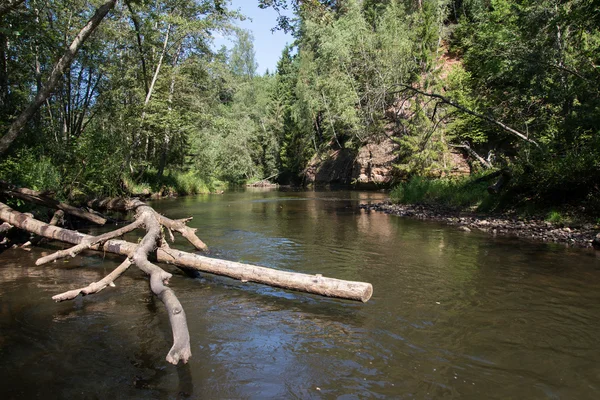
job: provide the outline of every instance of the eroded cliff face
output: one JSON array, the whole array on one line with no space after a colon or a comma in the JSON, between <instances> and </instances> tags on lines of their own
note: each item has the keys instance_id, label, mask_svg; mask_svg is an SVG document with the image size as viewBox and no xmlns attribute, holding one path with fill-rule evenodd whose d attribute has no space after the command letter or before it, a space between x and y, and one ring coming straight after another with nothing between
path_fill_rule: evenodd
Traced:
<instances>
[{"instance_id":1,"label":"eroded cliff face","mask_svg":"<svg viewBox=\"0 0 600 400\"><path fill-rule=\"evenodd\" d=\"M331 184L354 185L372 187L387 187L403 179L394 167L398 160L398 143L386 136L378 140L369 141L357 151L349 149L332 149L316 155L312 158L304 172L303 183L320 185ZM457 151L450 151L447 155L447 161L451 167L442 175L462 175L469 174L470 168L463 154Z\"/></svg>"},{"instance_id":2,"label":"eroded cliff face","mask_svg":"<svg viewBox=\"0 0 600 400\"><path fill-rule=\"evenodd\" d=\"M358 152L350 149L333 149L321 154L315 155L304 172L304 184L350 184L384 186L390 185L395 180L393 165L396 159L397 144L391 139L386 137L382 139L370 141L359 149Z\"/></svg>"}]
</instances>

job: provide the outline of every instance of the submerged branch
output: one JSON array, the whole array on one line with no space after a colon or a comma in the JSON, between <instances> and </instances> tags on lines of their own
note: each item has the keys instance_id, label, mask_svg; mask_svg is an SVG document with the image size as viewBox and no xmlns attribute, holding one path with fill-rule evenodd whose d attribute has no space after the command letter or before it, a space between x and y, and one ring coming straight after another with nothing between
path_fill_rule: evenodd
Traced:
<instances>
[{"instance_id":1,"label":"submerged branch","mask_svg":"<svg viewBox=\"0 0 600 400\"><path fill-rule=\"evenodd\" d=\"M127 259L108 275L98 282L94 282L83 288L72 290L53 296L52 299L58 302L74 299L80 295L85 295L97 293L101 291L108 286L114 286L114 281L127 270L132 263L129 259Z\"/></svg>"}]
</instances>

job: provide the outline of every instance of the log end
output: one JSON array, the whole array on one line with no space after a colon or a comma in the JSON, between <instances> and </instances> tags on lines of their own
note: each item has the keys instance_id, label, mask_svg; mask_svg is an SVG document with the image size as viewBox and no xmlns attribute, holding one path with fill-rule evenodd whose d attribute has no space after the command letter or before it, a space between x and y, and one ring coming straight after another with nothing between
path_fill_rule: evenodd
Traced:
<instances>
[{"instance_id":1,"label":"log end","mask_svg":"<svg viewBox=\"0 0 600 400\"><path fill-rule=\"evenodd\" d=\"M364 290L362 292L360 299L363 303L366 303L372 296L373 292L373 288L372 284L368 283L365 286Z\"/></svg>"},{"instance_id":2,"label":"log end","mask_svg":"<svg viewBox=\"0 0 600 400\"><path fill-rule=\"evenodd\" d=\"M188 345L180 349L176 349L175 346L170 350L166 357L166 360L173 365L177 365L179 361L182 361L185 365L191 356L191 350L188 342Z\"/></svg>"}]
</instances>

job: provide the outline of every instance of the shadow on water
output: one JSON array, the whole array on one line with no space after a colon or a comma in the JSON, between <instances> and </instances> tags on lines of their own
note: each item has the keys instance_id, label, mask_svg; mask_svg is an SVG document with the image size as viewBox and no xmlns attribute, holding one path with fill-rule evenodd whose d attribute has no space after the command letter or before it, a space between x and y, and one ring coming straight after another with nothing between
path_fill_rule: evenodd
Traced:
<instances>
[{"instance_id":1,"label":"shadow on water","mask_svg":"<svg viewBox=\"0 0 600 400\"><path fill-rule=\"evenodd\" d=\"M600 324L600 260L595 253L474 233L467 234L450 227L359 210L360 201L380 201L385 195L376 192L260 190L159 201L153 206L174 219L194 215L193 225L210 246L212 256L294 271L371 282L375 289L372 300L365 304L298 293L206 274L194 274L190 280L184 272L165 266L174 276L171 283L187 314L193 356L188 365L170 366L164 358L171 345L171 332L164 306L149 293L147 278L134 267L116 282L117 287L71 302L54 304L51 295L100 279L120 262L119 256L85 256L39 268L33 264L42 252L54 251L56 244L27 252L12 250L0 254L0 392L2 399L57 398L138 398L142 399L215 398L475 398L597 398L600 393L600 356L596 345ZM191 251L190 246L179 240L174 246Z\"/></svg>"}]
</instances>

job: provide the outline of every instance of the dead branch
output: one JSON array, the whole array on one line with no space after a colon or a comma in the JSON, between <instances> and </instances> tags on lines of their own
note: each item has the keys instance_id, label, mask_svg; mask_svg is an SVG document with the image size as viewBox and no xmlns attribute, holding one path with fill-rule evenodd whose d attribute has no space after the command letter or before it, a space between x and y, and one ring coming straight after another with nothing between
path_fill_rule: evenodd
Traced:
<instances>
[{"instance_id":1,"label":"dead branch","mask_svg":"<svg viewBox=\"0 0 600 400\"><path fill-rule=\"evenodd\" d=\"M209 258L172 249L165 243L161 226L180 231L191 243L196 237L198 246L207 247L196 236L194 230L183 225L190 219L180 220L171 220L158 214L154 209L138 200L122 201L113 200L104 204L118 205L124 209L136 209L135 222L116 231L95 237L44 223L12 209L0 202L0 220L19 228L47 238L60 240L77 246L37 260L39 264L89 248L124 255L129 258L122 265L102 280L83 288L69 291L52 297L57 301L73 299L80 295L96 293L112 283L132 263L149 275L151 291L163 302L167 310L173 333L173 345L166 358L170 363L177 364L181 359L185 364L191 355L190 338L185 313L175 294L167 285L172 275L149 261L149 255L155 255L157 261L175 265L185 269L192 269L231 277L246 282L251 281L278 287L329 296L368 302L372 294L372 285L362 282L345 281L321 276L282 271L251 265ZM126 231L130 231L142 224L147 232L139 244L113 239Z\"/></svg>"},{"instance_id":2,"label":"dead branch","mask_svg":"<svg viewBox=\"0 0 600 400\"><path fill-rule=\"evenodd\" d=\"M84 219L99 225L103 225L107 222L105 218L95 213L86 211L82 209L58 201L40 192L25 188L21 188L3 181L0 181L0 193L29 202L47 207L53 209L61 210L68 214L73 215L79 218Z\"/></svg>"},{"instance_id":3,"label":"dead branch","mask_svg":"<svg viewBox=\"0 0 600 400\"><path fill-rule=\"evenodd\" d=\"M171 231L175 231L178 232L192 244L197 250L206 251L208 250L208 246L201 240L197 237L196 233L197 229L191 228L184 224L189 221L193 218L191 217L184 220L172 220L161 215L156 213L157 216L161 225L167 227L169 232L171 236L171 240L174 241Z\"/></svg>"},{"instance_id":4,"label":"dead branch","mask_svg":"<svg viewBox=\"0 0 600 400\"><path fill-rule=\"evenodd\" d=\"M464 150L469 154L473 156L476 160L480 162L482 166L486 169L491 169L493 166L486 160L473 150L468 144L469 143L464 142L462 145L449 144L450 147L459 148Z\"/></svg>"},{"instance_id":5,"label":"dead branch","mask_svg":"<svg viewBox=\"0 0 600 400\"><path fill-rule=\"evenodd\" d=\"M515 136L540 148L538 143L524 134L498 120L486 115L480 114L467 108L448 98L439 94L426 92L406 84L398 84L395 86L400 86L404 88L404 90L397 92L390 92L393 93L398 93L403 92L406 90L410 90L421 95L438 99L442 102L452 106L463 112L473 116L477 118L485 120L501 128L505 131Z\"/></svg>"},{"instance_id":6,"label":"dead branch","mask_svg":"<svg viewBox=\"0 0 600 400\"><path fill-rule=\"evenodd\" d=\"M371 298L373 291L372 285L368 283L342 280L315 275L284 271L247 264L211 258L174 249L159 247L156 252L157 261L177 266L186 269L190 269L229 277L243 281L249 281L282 288L326 296L366 302ZM77 245L94 237L74 231L50 225L26 216L0 202L0 219L22 229L53 239ZM95 245L90 248L131 257L138 245L121 240L110 239L101 245Z\"/></svg>"},{"instance_id":7,"label":"dead branch","mask_svg":"<svg viewBox=\"0 0 600 400\"><path fill-rule=\"evenodd\" d=\"M114 238L119 237L140 227L143 222L139 220L137 220L132 223L122 228L94 237L90 240L86 240L79 244L68 249L62 250L41 258L36 261L36 265L41 265L69 256L74 257L81 252L88 249L97 244L102 243Z\"/></svg>"},{"instance_id":8,"label":"dead branch","mask_svg":"<svg viewBox=\"0 0 600 400\"><path fill-rule=\"evenodd\" d=\"M169 231L174 231L178 232L192 244L197 249L203 251L209 250L204 242L196 236L196 232L197 230L184 225L193 219L193 217L177 220L172 220L159 214L153 209L151 208L152 212L154 213L160 224L166 227ZM88 206L92 208L99 209L124 212L135 210L139 207L148 205L145 203L138 199L108 198L100 200L96 199L88 202Z\"/></svg>"},{"instance_id":9,"label":"dead branch","mask_svg":"<svg viewBox=\"0 0 600 400\"><path fill-rule=\"evenodd\" d=\"M57 302L60 302L73 299L80 295L85 295L97 293L101 291L108 286L114 286L114 281L128 269L131 264L131 260L127 259L108 275L98 282L94 282L83 288L72 290L56 295L51 298Z\"/></svg>"},{"instance_id":10,"label":"dead branch","mask_svg":"<svg viewBox=\"0 0 600 400\"><path fill-rule=\"evenodd\" d=\"M166 358L169 363L176 364L181 360L186 363L191 356L191 352L189 334L185 313L179 301L172 290L166 286L172 275L166 272L159 267L148 260L148 256L156 250L157 244L161 238L161 224L156 216L156 212L149 206L140 206L137 211L136 219L142 221L148 231L133 253L132 258L133 262L143 271L150 276L150 286L153 293L163 302L168 313L173 335L173 345Z\"/></svg>"}]
</instances>

